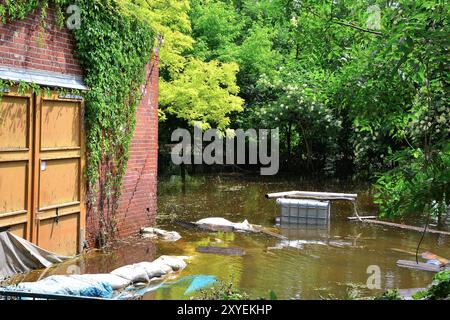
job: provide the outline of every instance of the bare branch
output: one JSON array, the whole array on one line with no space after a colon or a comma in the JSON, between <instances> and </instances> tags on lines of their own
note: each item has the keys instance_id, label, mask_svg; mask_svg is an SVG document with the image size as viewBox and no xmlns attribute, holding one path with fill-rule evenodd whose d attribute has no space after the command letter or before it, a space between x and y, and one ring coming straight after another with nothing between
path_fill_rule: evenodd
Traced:
<instances>
[{"instance_id":1,"label":"bare branch","mask_svg":"<svg viewBox=\"0 0 450 320\"><path fill-rule=\"evenodd\" d=\"M365 32L377 35L377 36L381 36L382 34L383 33L374 30L363 28L361 27L350 23L344 22L337 20L333 20L334 23L344 26L353 28L362 32Z\"/></svg>"}]
</instances>

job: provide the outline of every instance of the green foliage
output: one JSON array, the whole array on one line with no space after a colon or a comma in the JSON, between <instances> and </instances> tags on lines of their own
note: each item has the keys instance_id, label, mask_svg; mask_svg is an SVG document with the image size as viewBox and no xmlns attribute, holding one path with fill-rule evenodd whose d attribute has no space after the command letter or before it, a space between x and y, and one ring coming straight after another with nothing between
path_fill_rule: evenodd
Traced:
<instances>
[{"instance_id":1,"label":"green foliage","mask_svg":"<svg viewBox=\"0 0 450 320\"><path fill-rule=\"evenodd\" d=\"M446 299L450 298L450 270L445 270L447 271L442 271L436 274L432 283L427 290L417 292L413 297L415 299L435 300Z\"/></svg>"},{"instance_id":2,"label":"green foliage","mask_svg":"<svg viewBox=\"0 0 450 320\"><path fill-rule=\"evenodd\" d=\"M103 213L116 211L121 190L122 179L125 171L131 139L133 135L135 126L135 111L141 97L140 88L145 81L145 67L149 60L154 39L152 30L146 22L138 19L133 15L126 15L115 2L107 1L74 1L82 10L83 20L80 29L74 31L77 44L77 54L86 73L85 82L90 89L86 94L86 111L88 158L88 164L87 175L89 179L91 194L94 199L96 194L100 193L99 203L93 203L99 211L101 226L100 242L104 244L108 236L115 232L115 217Z\"/></svg>"},{"instance_id":3,"label":"green foliage","mask_svg":"<svg viewBox=\"0 0 450 320\"><path fill-rule=\"evenodd\" d=\"M434 278L434 280L431 286L428 290L427 298L432 300L439 299L445 299L449 297L450 295L450 270L445 270L447 271L442 271L436 274Z\"/></svg>"},{"instance_id":4,"label":"green foliage","mask_svg":"<svg viewBox=\"0 0 450 320\"><path fill-rule=\"evenodd\" d=\"M273 290L269 290L269 299L272 300L278 300L278 296L276 294Z\"/></svg>"},{"instance_id":5,"label":"green foliage","mask_svg":"<svg viewBox=\"0 0 450 320\"><path fill-rule=\"evenodd\" d=\"M441 218L450 203L450 173L448 149L450 132L448 93L448 67L449 7L447 1L432 0L387 2L379 0L312 1L266 0L257 1L249 0L194 0L190 14L195 42L194 55L226 62L235 61L240 65L236 83L240 86L240 96L245 99L246 108L230 125L247 128L280 127L282 162L288 170L350 174L356 173L362 177L377 178L377 199L382 215L390 217L415 212L431 212Z\"/></svg>"},{"instance_id":6,"label":"green foliage","mask_svg":"<svg viewBox=\"0 0 450 320\"><path fill-rule=\"evenodd\" d=\"M214 126L220 129L225 129L229 126L230 120L229 115L242 110L243 100L237 96L239 88L236 84L236 74L239 69L236 63L219 62L214 60L206 60L202 57L193 55L195 41L192 37L191 21L189 16L190 4L188 0L135 0L123 5L126 10L139 13L161 40L160 59L160 99L159 103L161 120L165 120L170 117L189 125L199 124L205 129Z\"/></svg>"},{"instance_id":7,"label":"green foliage","mask_svg":"<svg viewBox=\"0 0 450 320\"><path fill-rule=\"evenodd\" d=\"M441 217L450 203L450 170L448 100L446 93L449 60L445 50L448 33L448 7L439 1L425 1L421 2L400 2L398 9L391 8L385 12L389 32L385 37L376 42L371 61L363 71L372 79L356 88L357 101L362 103L353 110L363 117L373 131L366 130L365 135L376 136L375 142L365 148L385 151L384 168L393 168L388 172L382 174L378 180L378 201L383 215L393 216L410 212L431 212ZM362 99L369 102L363 104Z\"/></svg>"},{"instance_id":8,"label":"green foliage","mask_svg":"<svg viewBox=\"0 0 450 320\"><path fill-rule=\"evenodd\" d=\"M380 296L375 298L375 300L402 300L400 295L397 289L389 289Z\"/></svg>"},{"instance_id":9,"label":"green foliage","mask_svg":"<svg viewBox=\"0 0 450 320\"><path fill-rule=\"evenodd\" d=\"M202 300L246 300L250 299L248 294L244 293L239 290L234 288L232 283L227 284L219 280L212 288L204 289L200 290L195 299Z\"/></svg>"},{"instance_id":10,"label":"green foliage","mask_svg":"<svg viewBox=\"0 0 450 320\"><path fill-rule=\"evenodd\" d=\"M376 196L376 203L380 204L381 208L380 213L384 216L392 217L403 212L430 212L435 217L444 216L447 210L447 206L450 202L449 198L450 182L450 152L437 150L430 157L426 158L421 149L406 149L401 152L397 152L394 156L387 158L399 164L393 169L379 177L376 186L379 192Z\"/></svg>"},{"instance_id":11,"label":"green foliage","mask_svg":"<svg viewBox=\"0 0 450 320\"><path fill-rule=\"evenodd\" d=\"M217 61L203 62L197 59L189 59L182 73L178 74L171 82L162 82L160 87L161 95L160 100L161 104L166 106L167 112L174 114L179 118L186 120L190 125L199 124L203 129L207 129L213 124L220 129L225 129L229 126L230 120L228 116L229 113L242 110L242 99L236 96L239 89L235 83L235 77L238 67L235 63L227 64L221 64Z\"/></svg>"},{"instance_id":12,"label":"green foliage","mask_svg":"<svg viewBox=\"0 0 450 320\"><path fill-rule=\"evenodd\" d=\"M224 61L235 61L235 54L238 47L235 43L240 35L243 26L243 22L235 11L231 3L211 1L191 1L191 7L190 16L193 27L192 33L195 40L193 55L205 61L217 60Z\"/></svg>"},{"instance_id":13,"label":"green foliage","mask_svg":"<svg viewBox=\"0 0 450 320\"><path fill-rule=\"evenodd\" d=\"M205 289L200 290L193 298L199 300L249 300L251 299L250 295L238 289L236 289L231 281L228 284L222 281L217 281L212 287ZM278 296L273 290L269 290L268 297L259 297L258 300L278 300Z\"/></svg>"},{"instance_id":14,"label":"green foliage","mask_svg":"<svg viewBox=\"0 0 450 320\"><path fill-rule=\"evenodd\" d=\"M110 0L94 1L74 1L93 10L83 11L87 19L75 33L79 44L78 53L87 72L87 81L92 90L86 96L89 120L93 123L88 135L91 158L88 173L93 186L101 163L108 165L102 179L110 182L100 186L105 195L116 194L119 189L119 178L122 174L134 122L132 114L138 99L137 90L142 83L143 67L153 44L160 48L160 115L165 125L161 127L160 140L165 144L172 128L199 123L202 128L217 127L222 131L239 126L243 128L280 128L281 148L285 168L302 172L355 174L377 179L377 200L382 216L392 217L413 212L431 213L441 219L450 204L450 122L448 104L448 68L449 7L447 1L435 0L408 1L354 0L333 1L251 0ZM6 22L22 17L37 6L48 7L48 0L18 1L7 0L0 8L1 19ZM57 12L61 12L67 0L57 0Z\"/></svg>"}]
</instances>

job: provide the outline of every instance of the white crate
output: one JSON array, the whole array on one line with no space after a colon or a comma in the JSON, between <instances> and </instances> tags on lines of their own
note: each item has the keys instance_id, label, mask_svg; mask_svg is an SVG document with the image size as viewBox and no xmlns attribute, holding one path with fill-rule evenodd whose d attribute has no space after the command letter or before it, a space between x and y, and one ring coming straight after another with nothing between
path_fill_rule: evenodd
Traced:
<instances>
[{"instance_id":1,"label":"white crate","mask_svg":"<svg viewBox=\"0 0 450 320\"><path fill-rule=\"evenodd\" d=\"M275 201L281 208L281 217L280 219L282 223L301 224L306 224L321 225L328 224L330 219L330 201L322 201L298 199L292 199L280 198Z\"/></svg>"}]
</instances>

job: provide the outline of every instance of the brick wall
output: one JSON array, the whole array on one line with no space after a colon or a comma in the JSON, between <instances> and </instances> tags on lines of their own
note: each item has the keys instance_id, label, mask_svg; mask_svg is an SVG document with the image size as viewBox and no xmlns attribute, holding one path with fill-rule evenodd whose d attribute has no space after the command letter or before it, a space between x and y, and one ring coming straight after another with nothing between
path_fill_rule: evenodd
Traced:
<instances>
[{"instance_id":1,"label":"brick wall","mask_svg":"<svg viewBox=\"0 0 450 320\"><path fill-rule=\"evenodd\" d=\"M147 66L146 84L142 89L142 99L137 110L136 118L137 122L135 131L131 146L130 155L123 183L123 193L119 201L118 218L118 233L120 237L125 237L137 233L142 226L147 226L153 224L156 216L157 161L158 151L158 55L153 53L151 61Z\"/></svg>"},{"instance_id":2,"label":"brick wall","mask_svg":"<svg viewBox=\"0 0 450 320\"><path fill-rule=\"evenodd\" d=\"M140 227L149 225L154 222L156 214L157 153L158 145L158 56L155 52L147 67L147 80L142 89L143 97L137 110L137 120L136 129L131 146L130 156L123 184L123 194L119 202L118 221L118 233L120 237L125 237L138 232ZM5 25L0 25L0 65L9 67L48 71L81 76L83 73L78 60L74 55L75 41L70 31L65 28L61 30L56 25L53 9L49 9L46 20L47 27L42 31L39 26L40 16L40 11L36 10L25 18ZM87 222L87 238L93 242L89 237L95 231L98 221L89 216Z\"/></svg>"},{"instance_id":3,"label":"brick wall","mask_svg":"<svg viewBox=\"0 0 450 320\"><path fill-rule=\"evenodd\" d=\"M54 14L53 10L49 9L46 18L46 26L44 30L40 27L40 10L35 10L22 20L17 20L12 23L8 23L0 26L0 65L10 67L49 71L73 75L82 75L82 70L78 61L74 54L75 42L73 37L69 30L65 28L61 29L56 26Z\"/></svg>"}]
</instances>

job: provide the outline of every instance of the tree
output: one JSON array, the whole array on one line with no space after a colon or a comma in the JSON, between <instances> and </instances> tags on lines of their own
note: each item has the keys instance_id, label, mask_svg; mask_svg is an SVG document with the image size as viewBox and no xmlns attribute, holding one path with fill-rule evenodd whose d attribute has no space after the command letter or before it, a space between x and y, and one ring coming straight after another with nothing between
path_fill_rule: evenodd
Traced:
<instances>
[{"instance_id":1,"label":"tree","mask_svg":"<svg viewBox=\"0 0 450 320\"><path fill-rule=\"evenodd\" d=\"M133 10L143 17L159 36L159 41L163 42L160 51L160 119L164 121L169 115L185 122L190 125L200 120L204 129L215 125L220 129L225 129L229 124L229 115L234 112L242 111L243 100L237 96L239 88L235 83L235 76L239 68L235 63L221 63L213 60L209 61L204 61L193 54L195 41L192 37L192 30L189 16L190 4L188 0L132 0L132 5L125 3L125 7L138 9Z\"/></svg>"}]
</instances>

